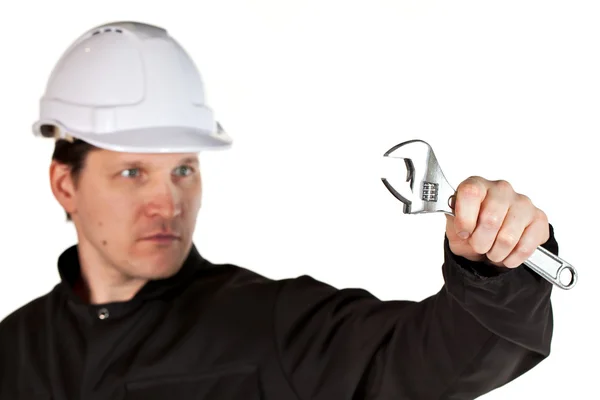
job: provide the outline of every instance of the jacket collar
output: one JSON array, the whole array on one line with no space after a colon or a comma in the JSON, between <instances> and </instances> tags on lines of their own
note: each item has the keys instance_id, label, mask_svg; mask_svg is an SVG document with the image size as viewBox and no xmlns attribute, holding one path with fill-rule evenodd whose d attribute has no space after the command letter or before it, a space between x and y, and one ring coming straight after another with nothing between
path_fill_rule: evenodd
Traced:
<instances>
[{"instance_id":1,"label":"jacket collar","mask_svg":"<svg viewBox=\"0 0 600 400\"><path fill-rule=\"evenodd\" d=\"M197 272L208 267L210 263L200 255L195 245L193 243L183 265L176 274L168 278L150 281L144 285L140 291L129 301L100 304L89 304L83 301L76 293L77 286L81 281L81 268L79 256L78 245L74 245L66 249L58 258L58 270L61 281L57 286L58 291L62 293L65 297L69 308L78 315L82 316L90 322L97 320L115 319L123 317L134 311L147 301L166 297L180 291L192 281Z\"/></svg>"}]
</instances>

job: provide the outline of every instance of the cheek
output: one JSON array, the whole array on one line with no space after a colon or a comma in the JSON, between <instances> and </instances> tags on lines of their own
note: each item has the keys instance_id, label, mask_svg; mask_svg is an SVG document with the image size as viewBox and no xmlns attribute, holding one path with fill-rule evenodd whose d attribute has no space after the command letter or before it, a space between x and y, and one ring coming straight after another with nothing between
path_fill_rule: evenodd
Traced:
<instances>
[{"instance_id":1,"label":"cheek","mask_svg":"<svg viewBox=\"0 0 600 400\"><path fill-rule=\"evenodd\" d=\"M111 236L116 236L123 233L123 226L127 224L132 218L136 208L135 203L131 196L127 196L122 190L109 190L105 187L91 186L84 196L81 196L79 209L81 210L82 218L85 218L87 224L93 224L95 229L98 229L101 234Z\"/></svg>"},{"instance_id":2,"label":"cheek","mask_svg":"<svg viewBox=\"0 0 600 400\"><path fill-rule=\"evenodd\" d=\"M194 214L198 212L198 210L201 206L202 200L202 195L201 186L199 181L194 187L187 191L186 195L185 200L186 207L188 211Z\"/></svg>"}]
</instances>

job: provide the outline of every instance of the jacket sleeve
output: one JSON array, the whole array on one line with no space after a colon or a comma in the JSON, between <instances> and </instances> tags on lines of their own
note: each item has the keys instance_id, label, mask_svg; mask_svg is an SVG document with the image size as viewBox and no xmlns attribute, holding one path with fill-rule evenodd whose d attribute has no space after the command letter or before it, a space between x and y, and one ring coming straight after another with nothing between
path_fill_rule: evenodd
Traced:
<instances>
[{"instance_id":1,"label":"jacket sleeve","mask_svg":"<svg viewBox=\"0 0 600 400\"><path fill-rule=\"evenodd\" d=\"M553 329L553 318L550 298L553 285L523 265L514 269L499 269L490 264L472 262L452 253L445 235L442 271L445 283L439 292L418 302L403 300L381 301L365 290L352 288L340 290L307 276L283 281L275 304L275 340L282 368L299 399L412 399L417 400L438 399L474 399L519 377L549 356ZM550 224L550 237L543 247L558 256L558 245Z\"/></svg>"}]
</instances>

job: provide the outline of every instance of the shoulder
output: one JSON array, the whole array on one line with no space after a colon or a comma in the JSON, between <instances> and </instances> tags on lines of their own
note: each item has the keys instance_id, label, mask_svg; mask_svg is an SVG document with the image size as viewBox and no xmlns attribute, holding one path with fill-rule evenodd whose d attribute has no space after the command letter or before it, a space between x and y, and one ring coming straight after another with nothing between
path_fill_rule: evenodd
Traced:
<instances>
[{"instance_id":1,"label":"shoulder","mask_svg":"<svg viewBox=\"0 0 600 400\"><path fill-rule=\"evenodd\" d=\"M43 327L46 320L46 313L47 307L54 293L54 290L50 292L33 299L13 311L0 320L0 343L8 344L15 343L15 339L24 335L30 331L34 331Z\"/></svg>"},{"instance_id":2,"label":"shoulder","mask_svg":"<svg viewBox=\"0 0 600 400\"><path fill-rule=\"evenodd\" d=\"M197 275L193 285L193 292L212 293L212 300L224 299L226 303L242 301L247 305L269 307L288 307L290 303L311 304L333 297L371 296L366 292L360 289L339 289L310 275L302 275L276 278L247 266L234 263L223 263L207 262L205 267Z\"/></svg>"},{"instance_id":3,"label":"shoulder","mask_svg":"<svg viewBox=\"0 0 600 400\"><path fill-rule=\"evenodd\" d=\"M267 276L250 268L234 263L218 263L205 260L202 267L198 269L194 279L196 283L202 284L209 283L214 286L221 287L225 289L236 289L264 287L277 284L278 280Z\"/></svg>"},{"instance_id":4,"label":"shoulder","mask_svg":"<svg viewBox=\"0 0 600 400\"><path fill-rule=\"evenodd\" d=\"M207 266L198 276L198 281L203 281L212 280L220 283L225 289L231 289L274 290L279 294L297 292L304 292L308 291L314 294L315 292L327 294L340 291L332 285L305 274L303 275L278 278L270 277L256 269L238 264L232 263L219 263L207 262Z\"/></svg>"},{"instance_id":5,"label":"shoulder","mask_svg":"<svg viewBox=\"0 0 600 400\"><path fill-rule=\"evenodd\" d=\"M201 307L208 302L211 304L211 309L220 309L220 307L236 307L243 308L247 306L266 308L270 299L272 300L278 284L277 280L250 268L239 264L224 262L220 263L205 260L200 268L196 270L191 278L186 290L174 293L183 303Z\"/></svg>"}]
</instances>

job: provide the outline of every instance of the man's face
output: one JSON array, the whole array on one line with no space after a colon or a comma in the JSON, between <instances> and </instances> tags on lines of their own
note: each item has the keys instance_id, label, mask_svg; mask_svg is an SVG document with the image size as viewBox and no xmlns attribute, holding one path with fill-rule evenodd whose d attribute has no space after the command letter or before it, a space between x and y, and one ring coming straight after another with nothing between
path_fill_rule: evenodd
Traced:
<instances>
[{"instance_id":1,"label":"man's face","mask_svg":"<svg viewBox=\"0 0 600 400\"><path fill-rule=\"evenodd\" d=\"M143 154L123 153L104 150L97 150L89 153L80 175L77 187L68 201L73 221L76 226L81 248L87 251L91 260L109 265L125 276L146 279L164 278L175 274L183 262L191 246L197 216L201 203L202 186L197 153L181 154Z\"/></svg>"}]
</instances>

